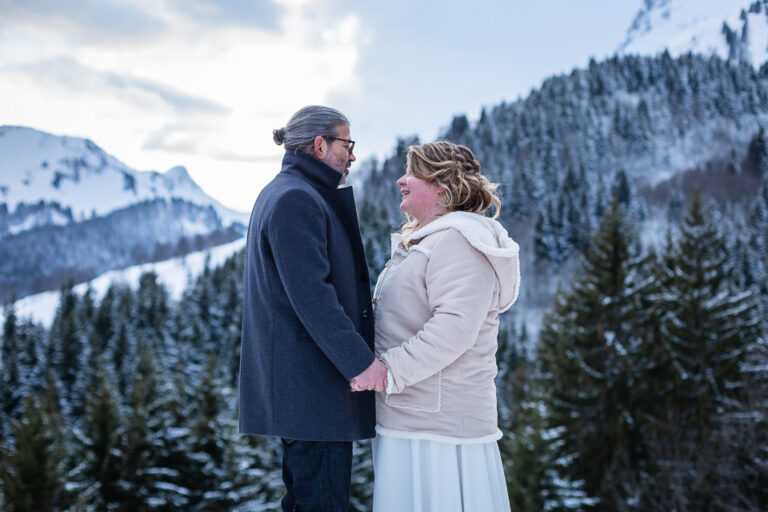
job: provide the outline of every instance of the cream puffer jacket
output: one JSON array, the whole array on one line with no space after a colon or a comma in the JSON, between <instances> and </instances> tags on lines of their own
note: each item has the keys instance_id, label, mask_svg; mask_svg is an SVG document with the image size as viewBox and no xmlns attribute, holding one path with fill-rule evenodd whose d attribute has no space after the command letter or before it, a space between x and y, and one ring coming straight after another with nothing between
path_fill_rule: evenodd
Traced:
<instances>
[{"instance_id":1,"label":"cream puffer jacket","mask_svg":"<svg viewBox=\"0 0 768 512\"><path fill-rule=\"evenodd\" d=\"M498 438L496 391L494 381L497 371L495 355L497 350L498 314L508 309L517 298L519 287L519 248L498 222L476 214L465 212L451 212L408 234L393 234L391 259L379 277L374 294L376 352L389 368L387 392L377 393L377 429L383 433L458 442L479 442Z\"/></svg>"}]
</instances>

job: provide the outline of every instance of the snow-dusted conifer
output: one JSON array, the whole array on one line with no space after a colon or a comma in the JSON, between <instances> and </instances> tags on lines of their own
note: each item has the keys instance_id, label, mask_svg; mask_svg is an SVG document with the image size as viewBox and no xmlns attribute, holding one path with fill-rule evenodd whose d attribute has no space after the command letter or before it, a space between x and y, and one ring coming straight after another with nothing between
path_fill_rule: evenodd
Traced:
<instances>
[{"instance_id":1,"label":"snow-dusted conifer","mask_svg":"<svg viewBox=\"0 0 768 512\"><path fill-rule=\"evenodd\" d=\"M732 277L734 261L720 229L697 191L684 217L679 239L668 247L663 264L660 327L661 343L666 352L668 364L664 380L674 386L657 396L652 449L658 473L654 496L659 507L676 507L684 501L689 507L706 508L718 496L717 483L721 478L720 469L728 465L720 463L732 457L738 447L721 434L727 426L725 419L730 413L740 409L738 397L742 377L740 368L750 346L756 343L759 333L759 319L755 300L751 292L738 289Z\"/></svg>"},{"instance_id":2,"label":"snow-dusted conifer","mask_svg":"<svg viewBox=\"0 0 768 512\"><path fill-rule=\"evenodd\" d=\"M221 382L217 375L218 362L215 354L211 354L206 365L206 371L195 393L196 400L190 417L191 423L191 443L196 464L191 473L185 475L192 497L190 502L195 509L204 510L226 510L231 508L244 498L239 492L246 484L238 470L238 462L233 447L237 440L236 426L230 414L224 407Z\"/></svg>"},{"instance_id":3,"label":"snow-dusted conifer","mask_svg":"<svg viewBox=\"0 0 768 512\"><path fill-rule=\"evenodd\" d=\"M62 407L66 415L82 416L84 409L85 387L86 383L79 377L84 369L87 358L85 337L83 327L79 321L79 298L70 285L61 290L59 306L50 331L50 354L52 358L50 363L61 386L62 396Z\"/></svg>"},{"instance_id":4,"label":"snow-dusted conifer","mask_svg":"<svg viewBox=\"0 0 768 512\"><path fill-rule=\"evenodd\" d=\"M10 420L14 418L22 400L20 393L23 388L22 384L23 374L21 359L22 349L17 330L17 319L15 313L15 309L12 304L5 307L3 328L0 349L0 440L4 439L7 434L6 430L9 424Z\"/></svg>"},{"instance_id":5,"label":"snow-dusted conifer","mask_svg":"<svg viewBox=\"0 0 768 512\"><path fill-rule=\"evenodd\" d=\"M120 481L125 448L124 443L125 423L119 407L119 394L115 386L115 377L110 368L107 356L103 354L95 360L94 378L88 389L85 412L81 428L75 429L76 448L73 457L76 465L69 475L71 489L78 495L78 503L83 511L119 510L124 497L124 489Z\"/></svg>"},{"instance_id":6,"label":"snow-dusted conifer","mask_svg":"<svg viewBox=\"0 0 768 512\"><path fill-rule=\"evenodd\" d=\"M48 392L28 395L25 401L24 412L20 419L12 423L12 442L5 442L0 450L0 503L7 512L37 512L43 510L64 510L69 503L70 497L65 488L65 470L66 452L63 433L64 426L59 410L54 386L50 386Z\"/></svg>"},{"instance_id":7,"label":"snow-dusted conifer","mask_svg":"<svg viewBox=\"0 0 768 512\"><path fill-rule=\"evenodd\" d=\"M610 209L606 212L583 261L583 271L570 290L559 294L554 311L545 318L542 327L540 357L542 366L544 401L548 410L548 422L553 434L551 441L559 454L560 475L573 486L562 490L562 497L573 492L585 491L583 506L587 509L615 509L619 503L639 499L638 490L633 484L636 472L642 470L645 455L643 451L643 428L640 419L647 367L648 312L645 308L646 297L652 293L653 280L648 277L648 262L637 246L635 229L615 199Z\"/></svg>"}]
</instances>

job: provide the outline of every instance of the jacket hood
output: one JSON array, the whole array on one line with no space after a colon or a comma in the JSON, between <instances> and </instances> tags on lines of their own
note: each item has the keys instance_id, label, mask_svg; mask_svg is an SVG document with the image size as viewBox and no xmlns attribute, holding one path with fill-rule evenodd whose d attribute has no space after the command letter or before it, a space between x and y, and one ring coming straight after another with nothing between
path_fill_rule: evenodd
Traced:
<instances>
[{"instance_id":1,"label":"jacket hood","mask_svg":"<svg viewBox=\"0 0 768 512\"><path fill-rule=\"evenodd\" d=\"M447 229L454 229L460 232L470 245L486 256L493 268L498 278L500 288L499 301L500 311L506 311L514 303L518 296L520 279L519 260L519 246L508 234L505 228L497 221L475 213L465 212L451 212L438 218L426 225L406 234L398 233L392 234L392 255L399 244L408 244L422 239L431 234Z\"/></svg>"}]
</instances>

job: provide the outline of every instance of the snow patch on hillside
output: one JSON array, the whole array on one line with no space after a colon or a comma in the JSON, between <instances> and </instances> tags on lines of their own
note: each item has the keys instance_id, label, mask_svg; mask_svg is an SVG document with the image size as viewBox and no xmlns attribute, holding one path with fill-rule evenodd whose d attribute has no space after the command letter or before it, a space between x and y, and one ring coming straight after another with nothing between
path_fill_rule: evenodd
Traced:
<instances>
[{"instance_id":1,"label":"snow patch on hillside","mask_svg":"<svg viewBox=\"0 0 768 512\"><path fill-rule=\"evenodd\" d=\"M179 300L183 292L204 269L207 261L210 268L220 265L235 253L245 247L246 238L242 238L229 243L202 251L191 253L185 256L164 261L144 264L104 273L90 281L76 285L73 289L78 295L84 294L89 286L93 291L94 299L101 299L112 283L123 283L136 290L141 274L151 271L157 272L159 282L165 286L172 300ZM25 297L14 303L16 315L20 318L30 319L50 328L59 303L60 291L49 291ZM0 324L5 320L4 312L0 310Z\"/></svg>"}]
</instances>

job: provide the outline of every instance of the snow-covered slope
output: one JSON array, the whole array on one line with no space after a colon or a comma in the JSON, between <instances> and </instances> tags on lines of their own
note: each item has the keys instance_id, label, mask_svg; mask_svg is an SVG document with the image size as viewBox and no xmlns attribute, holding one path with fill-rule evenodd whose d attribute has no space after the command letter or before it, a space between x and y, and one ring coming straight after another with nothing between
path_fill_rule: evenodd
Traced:
<instances>
[{"instance_id":1,"label":"snow-covered slope","mask_svg":"<svg viewBox=\"0 0 768 512\"><path fill-rule=\"evenodd\" d=\"M225 207L205 193L191 178L184 167L175 167L164 173L134 170L105 152L90 140L63 136L57 136L25 127L0 126L0 204L5 203L9 214L13 214L21 204L32 205L41 202L59 204L50 215L16 215L5 233L14 234L44 224L65 224L104 215L110 212L145 200L162 199L180 199L202 206L213 206L225 226L236 222L247 226L248 215Z\"/></svg>"},{"instance_id":2,"label":"snow-covered slope","mask_svg":"<svg viewBox=\"0 0 768 512\"><path fill-rule=\"evenodd\" d=\"M627 32L626 38L617 49L618 55L629 54L654 55L667 49L671 55L676 56L688 52L717 55L722 58L746 61L757 67L768 60L768 0L644 0L643 5Z\"/></svg>"},{"instance_id":3,"label":"snow-covered slope","mask_svg":"<svg viewBox=\"0 0 768 512\"><path fill-rule=\"evenodd\" d=\"M184 256L164 261L144 264L107 272L87 282L76 285L73 289L78 295L82 295L90 285L93 291L95 299L100 299L112 283L123 283L134 289L138 288L139 278L144 272L153 271L157 273L159 282L165 286L172 300L178 300L187 286L204 270L206 259L211 268L221 264L229 257L245 246L245 237L232 242L209 249L188 254ZM40 323L49 329L59 303L60 291L49 291L28 296L15 302L14 306L16 314L19 318L27 318ZM4 320L4 312L0 309L0 325Z\"/></svg>"}]
</instances>

